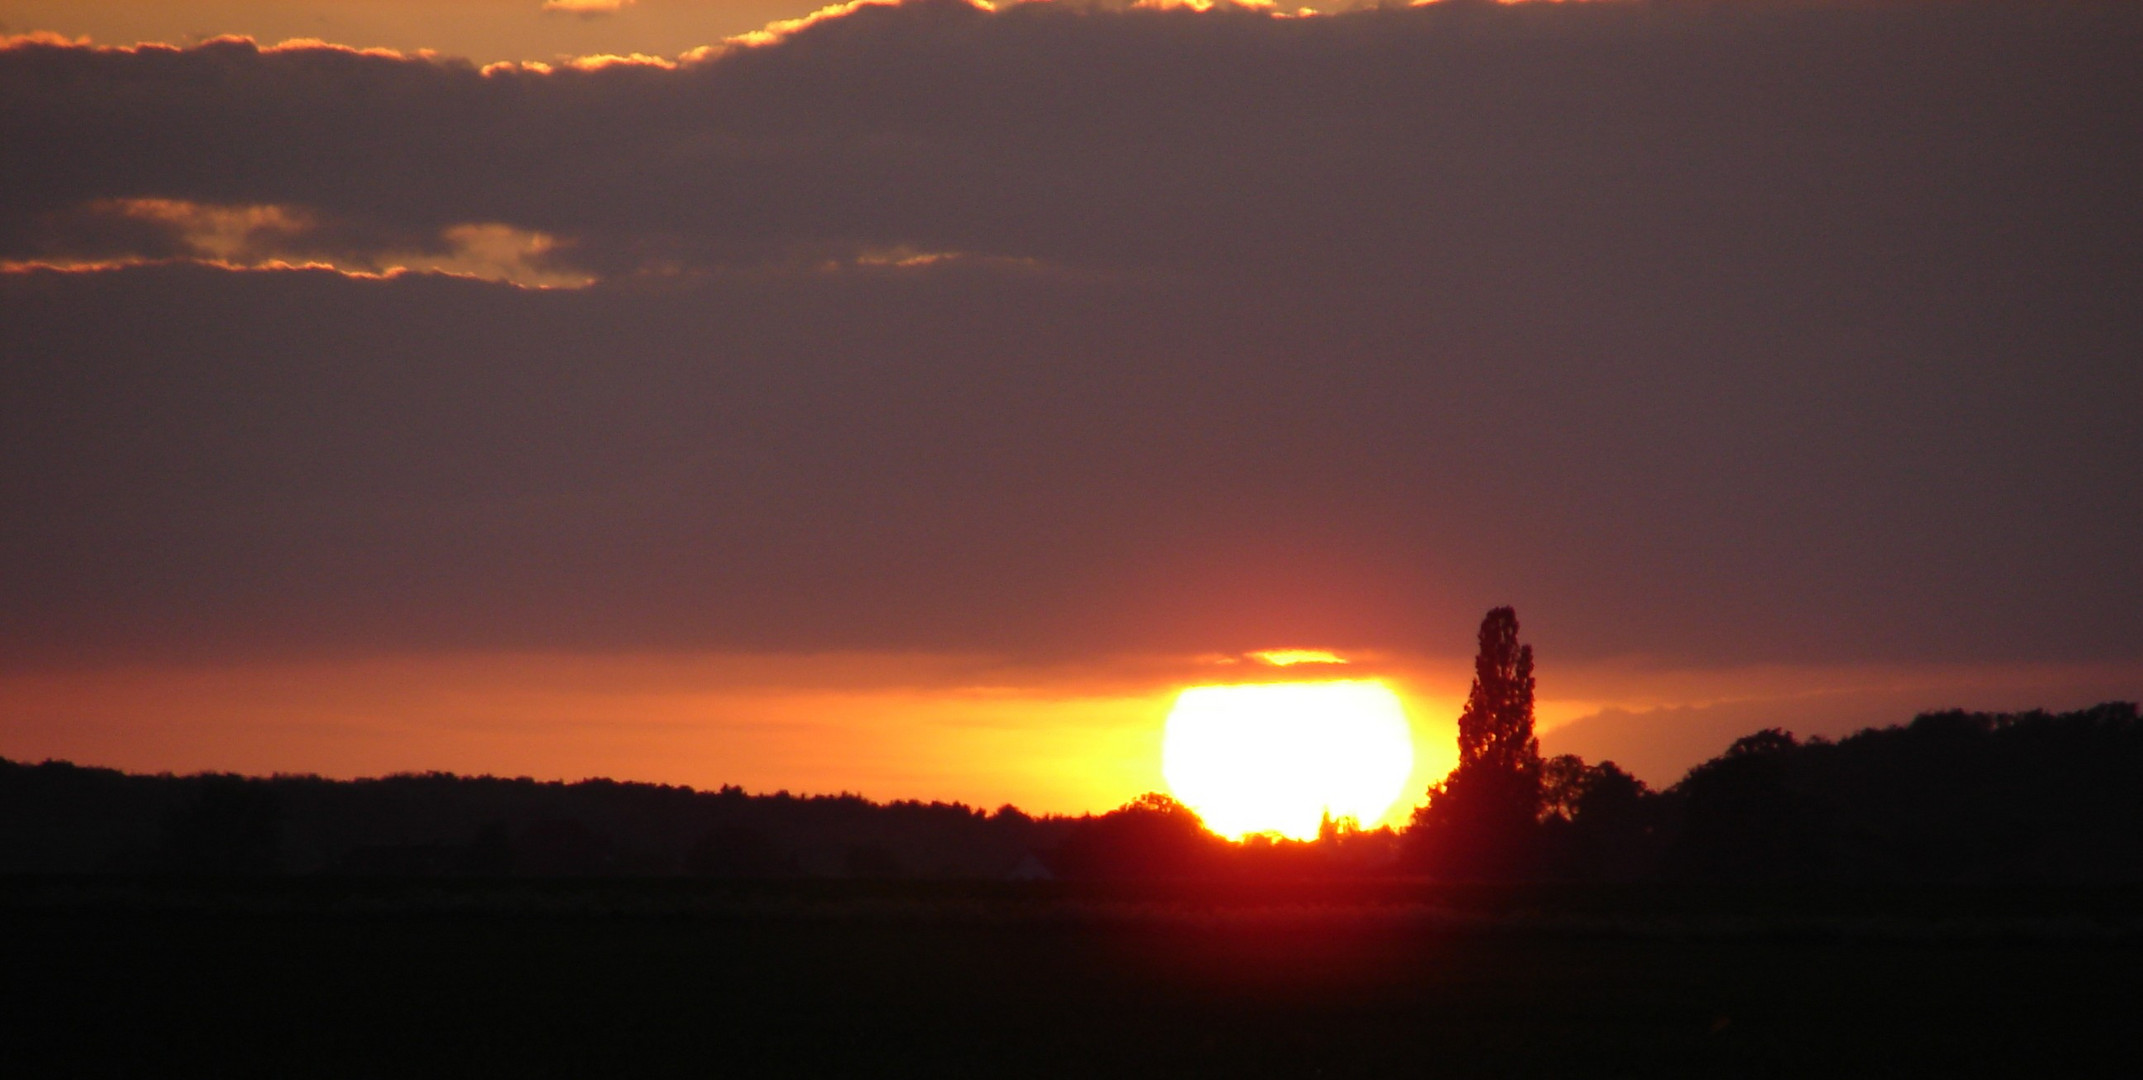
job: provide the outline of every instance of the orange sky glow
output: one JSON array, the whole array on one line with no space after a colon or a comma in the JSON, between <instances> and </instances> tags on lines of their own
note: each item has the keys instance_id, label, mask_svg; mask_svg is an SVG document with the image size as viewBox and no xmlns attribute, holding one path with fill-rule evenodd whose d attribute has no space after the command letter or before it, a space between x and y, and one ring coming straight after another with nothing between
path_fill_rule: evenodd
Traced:
<instances>
[{"instance_id":1,"label":"orange sky glow","mask_svg":"<svg viewBox=\"0 0 2143 1080\"><path fill-rule=\"evenodd\" d=\"M353 777L428 770L572 780L599 776L709 788L734 783L754 792L857 793L873 798L959 801L989 809L1009 802L1035 813L1077 813L1114 807L1143 792L1167 789L1159 768L1162 724L1179 686L1152 680L1152 664L1130 663L1115 671L1014 672L970 659L903 655L799 656L486 654L194 667L167 664L0 676L0 753L19 760L64 759L137 771L299 773ZM1457 692L1433 686L1407 696L1421 761L1408 788L1423 787L1449 769Z\"/></svg>"},{"instance_id":2,"label":"orange sky glow","mask_svg":"<svg viewBox=\"0 0 2143 1080\"><path fill-rule=\"evenodd\" d=\"M2132 71L2103 12L1952 27L1939 3L1863 27L1845 4L1781 21L1800 54L1750 28L1690 4L1364 10L1330 18L1102 9L797 0L0 0L0 128L34 149L6 157L0 245L0 556L31 569L0 586L0 756L147 771L585 777L1089 813L1162 789L1162 723L1183 688L1242 682L1383 680L1405 703L1416 759L1392 825L1451 767L1479 612L1511 603L1537 651L1542 749L1616 761L1656 787L1763 727L1833 737L1937 709L2077 708L2139 693L2136 310ZM2047 87L2043 114L2016 106L2018 87Z\"/></svg>"},{"instance_id":3,"label":"orange sky glow","mask_svg":"<svg viewBox=\"0 0 2143 1080\"><path fill-rule=\"evenodd\" d=\"M1075 668L1019 668L970 657L876 654L786 656L497 653L216 665L140 665L0 674L0 754L18 760L60 759L145 772L313 773L343 778L429 770L566 780L605 777L709 788L734 783L754 792L857 793L873 798L959 801L988 809L1009 802L1036 814L1107 810L1145 791L1166 790L1159 760L1163 720L1184 685L1299 679L1303 667L1222 662L1234 658L1122 659ZM1630 663L1557 668L1544 667L1539 713L1545 751L1623 760L1661 787L1735 737L1773 721L1806 734L1840 734L1933 708L2066 706L2113 694L2136 671L2123 669L1760 669L1673 672ZM1374 671L1402 692L1418 756L1404 796L1381 823L1401 824L1423 790L1455 764L1455 719L1465 695L1467 659L1347 665L1348 678Z\"/></svg>"}]
</instances>

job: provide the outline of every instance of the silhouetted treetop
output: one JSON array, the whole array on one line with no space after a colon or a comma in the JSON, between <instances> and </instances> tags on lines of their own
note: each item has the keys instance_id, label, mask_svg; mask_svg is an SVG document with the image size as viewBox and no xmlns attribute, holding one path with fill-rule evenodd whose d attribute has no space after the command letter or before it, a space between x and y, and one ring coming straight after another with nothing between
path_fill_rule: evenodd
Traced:
<instances>
[{"instance_id":1,"label":"silhouetted treetop","mask_svg":"<svg viewBox=\"0 0 2143 1080\"><path fill-rule=\"evenodd\" d=\"M1500 606L1487 613L1479 629L1474 681L1458 724L1459 766L1512 774L1530 773L1538 768L1539 754L1534 729L1534 680L1532 648L1518 642L1519 625L1513 608Z\"/></svg>"},{"instance_id":2,"label":"silhouetted treetop","mask_svg":"<svg viewBox=\"0 0 2143 1080\"><path fill-rule=\"evenodd\" d=\"M1798 740L1776 728L1740 738L1722 755L1697 767L1669 791L1681 828L1667 868L1677 874L1710 877L1789 879L1826 878L1944 880L2135 880L2143 877L2143 726L2135 703L2113 702L2074 712L1997 714L1951 711L1923 714L1907 725L1864 730L1839 741Z\"/></svg>"},{"instance_id":3,"label":"silhouetted treetop","mask_svg":"<svg viewBox=\"0 0 2143 1080\"><path fill-rule=\"evenodd\" d=\"M835 877L898 871L942 877L998 878L1063 841L1070 819L986 811L957 803L908 801L877 803L856 795L749 794L736 786L710 790L599 779L571 783L432 772L347 781L311 777L139 776L54 762L28 766L0 760L0 873L186 872L225 875L270 872L375 876L588 876Z\"/></svg>"},{"instance_id":4,"label":"silhouetted treetop","mask_svg":"<svg viewBox=\"0 0 2143 1080\"><path fill-rule=\"evenodd\" d=\"M1523 873L1533 855L1542 795L1541 765L1533 717L1535 684L1531 647L1518 642L1518 622L1512 607L1498 607L1486 613L1479 630L1474 682L1458 722L1459 763L1446 779L1430 788L1426 803L1413 815L1411 844L1417 864L1438 875L1458 877L1505 877Z\"/></svg>"},{"instance_id":5,"label":"silhouetted treetop","mask_svg":"<svg viewBox=\"0 0 2143 1080\"><path fill-rule=\"evenodd\" d=\"M1616 812L1618 808L1632 806L1652 792L1642 780L1624 771L1611 760L1589 765L1576 755L1561 755L1542 762L1542 813L1545 818L1558 818L1565 821L1578 821Z\"/></svg>"},{"instance_id":6,"label":"silhouetted treetop","mask_svg":"<svg viewBox=\"0 0 2143 1080\"><path fill-rule=\"evenodd\" d=\"M1051 858L1052 869L1061 876L1077 878L1123 878L1140 879L1205 877L1217 871L1227 842L1207 829L1197 813L1169 795L1148 791L1108 814L1080 819Z\"/></svg>"}]
</instances>

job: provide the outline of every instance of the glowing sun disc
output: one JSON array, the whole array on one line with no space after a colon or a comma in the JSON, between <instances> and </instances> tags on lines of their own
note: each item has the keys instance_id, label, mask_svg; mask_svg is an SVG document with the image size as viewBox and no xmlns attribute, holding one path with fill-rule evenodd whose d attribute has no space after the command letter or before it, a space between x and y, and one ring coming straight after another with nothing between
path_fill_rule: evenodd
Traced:
<instances>
[{"instance_id":1,"label":"glowing sun disc","mask_svg":"<svg viewBox=\"0 0 2143 1080\"><path fill-rule=\"evenodd\" d=\"M1366 826L1383 816L1402 793L1413 766L1413 737L1397 694L1379 681L1352 680L1194 687L1180 693L1167 719L1163 740L1163 773L1174 796L1200 814L1210 829L1231 838L1269 831L1300 840L1315 837L1322 817L1353 817Z\"/></svg>"}]
</instances>

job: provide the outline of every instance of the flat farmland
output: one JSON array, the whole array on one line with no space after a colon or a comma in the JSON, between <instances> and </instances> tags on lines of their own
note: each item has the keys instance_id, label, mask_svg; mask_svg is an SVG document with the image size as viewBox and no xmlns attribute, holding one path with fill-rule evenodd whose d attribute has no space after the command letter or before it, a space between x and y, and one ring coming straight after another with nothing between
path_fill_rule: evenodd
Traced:
<instances>
[{"instance_id":1,"label":"flat farmland","mask_svg":"<svg viewBox=\"0 0 2143 1080\"><path fill-rule=\"evenodd\" d=\"M2135 890L1803 890L1564 887L1473 889L1421 886L1125 888L888 883L114 881L8 882L0 968L7 1056L43 1075L483 1076L488 1075L1459 1076L1908 1074L2133 1074L2143 1048L2136 1017L2143 958Z\"/></svg>"}]
</instances>

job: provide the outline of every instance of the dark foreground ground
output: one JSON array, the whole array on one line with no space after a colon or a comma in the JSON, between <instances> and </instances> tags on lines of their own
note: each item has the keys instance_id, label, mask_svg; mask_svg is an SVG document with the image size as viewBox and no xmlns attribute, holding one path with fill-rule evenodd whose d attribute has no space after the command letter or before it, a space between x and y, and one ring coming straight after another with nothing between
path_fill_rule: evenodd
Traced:
<instances>
[{"instance_id":1,"label":"dark foreground ground","mask_svg":"<svg viewBox=\"0 0 2143 1080\"><path fill-rule=\"evenodd\" d=\"M953 885L602 883L161 882L90 880L0 882L0 1024L7 1075L550 1076L744 1075L1241 1076L1933 1075L2137 1075L2143 1067L2143 891L1770 890L1354 888L1135 890Z\"/></svg>"}]
</instances>

